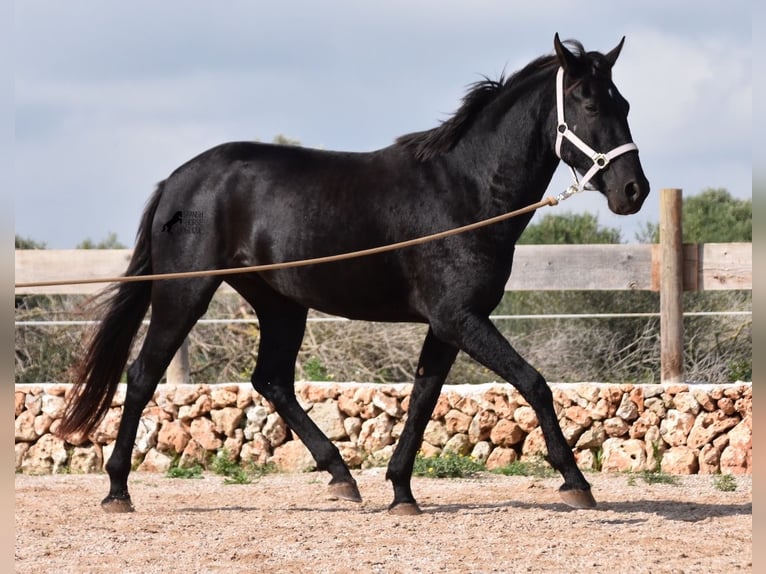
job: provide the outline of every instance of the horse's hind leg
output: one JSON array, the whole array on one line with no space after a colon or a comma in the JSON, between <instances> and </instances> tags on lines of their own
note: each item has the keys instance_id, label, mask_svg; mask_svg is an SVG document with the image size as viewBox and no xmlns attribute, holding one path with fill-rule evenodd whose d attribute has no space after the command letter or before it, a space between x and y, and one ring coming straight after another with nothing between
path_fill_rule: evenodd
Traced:
<instances>
[{"instance_id":1,"label":"horse's hind leg","mask_svg":"<svg viewBox=\"0 0 766 574\"><path fill-rule=\"evenodd\" d=\"M457 348L440 341L429 328L420 356L415 381L410 398L407 420L393 456L389 462L386 478L391 480L394 490L394 499L388 510L393 514L421 514L411 490L411 477L417 452L421 445L424 432L438 399L442 386L457 355Z\"/></svg>"},{"instance_id":2,"label":"horse's hind leg","mask_svg":"<svg viewBox=\"0 0 766 574\"><path fill-rule=\"evenodd\" d=\"M359 502L361 498L355 481L337 448L311 419L299 404L294 392L295 363L303 338L307 314L307 309L272 292L259 288L255 294L254 284L249 284L250 289L242 285L235 287L254 307L259 318L260 336L258 357L252 380L254 388L273 404L274 408L310 451L319 469L331 473L330 492L333 497Z\"/></svg>"},{"instance_id":3,"label":"horse's hind leg","mask_svg":"<svg viewBox=\"0 0 766 574\"><path fill-rule=\"evenodd\" d=\"M112 454L105 466L111 482L109 493L100 505L107 512L128 512L133 510L127 484L131 466L131 456L141 415L172 358L193 326L206 309L220 281L213 278L186 280L162 281L154 283L152 293L152 315L149 327L139 355L127 370L127 388L124 406L117 437Z\"/></svg>"}]
</instances>

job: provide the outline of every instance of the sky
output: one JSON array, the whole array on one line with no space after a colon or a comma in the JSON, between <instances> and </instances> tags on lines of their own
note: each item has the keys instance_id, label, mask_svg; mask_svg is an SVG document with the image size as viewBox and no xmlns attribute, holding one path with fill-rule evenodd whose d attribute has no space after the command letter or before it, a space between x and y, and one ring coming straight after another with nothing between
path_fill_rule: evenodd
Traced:
<instances>
[{"instance_id":1,"label":"sky","mask_svg":"<svg viewBox=\"0 0 766 574\"><path fill-rule=\"evenodd\" d=\"M581 40L587 50L610 51L624 35L627 41L614 70L614 81L631 105L629 121L652 192L640 213L628 217L612 215L600 193L586 192L535 215L591 212L601 225L620 228L624 242L632 242L646 222L658 222L659 188L682 188L686 197L710 187L724 187L736 198L752 198L752 87L751 0L642 1L637 2L549 0L545 2L428 0L424 1L283 0L279 2L177 0L120 2L99 0L26 0L15 3L14 36L15 98L14 207L15 233L58 249L73 248L87 237L98 242L114 231L122 244L132 246L142 210L156 184L187 160L221 142L246 140L270 141L280 133L310 147L364 152L387 146L402 134L434 127L456 110L468 85L485 76L495 78L517 70L536 57L553 52L553 35ZM547 193L556 195L570 184L569 172L562 163Z\"/></svg>"}]
</instances>

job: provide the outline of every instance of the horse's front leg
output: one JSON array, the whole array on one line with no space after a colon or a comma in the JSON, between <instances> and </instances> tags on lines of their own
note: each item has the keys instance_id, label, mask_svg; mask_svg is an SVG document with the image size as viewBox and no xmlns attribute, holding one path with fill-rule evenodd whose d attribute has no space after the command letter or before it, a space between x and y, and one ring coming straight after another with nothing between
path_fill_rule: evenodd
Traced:
<instances>
[{"instance_id":1,"label":"horse's front leg","mask_svg":"<svg viewBox=\"0 0 766 574\"><path fill-rule=\"evenodd\" d=\"M573 453L562 432L554 409L552 393L544 378L516 352L488 318L465 312L459 311L450 315L449 321L440 327L444 329L444 333L436 332L446 340L452 340L470 356L516 387L536 413L548 449L548 459L552 466L562 474L564 482L560 489L560 495L566 504L575 508L591 508L597 505L591 493L590 485L578 467Z\"/></svg>"},{"instance_id":2,"label":"horse's front leg","mask_svg":"<svg viewBox=\"0 0 766 574\"><path fill-rule=\"evenodd\" d=\"M407 420L394 453L389 463L386 478L392 482L394 490L394 500L388 509L391 514L414 515L422 513L411 491L411 477L416 455L421 445L424 432L436 404L443 384L457 354L456 348L441 341L434 336L433 332L429 329L422 349L409 404Z\"/></svg>"}]
</instances>

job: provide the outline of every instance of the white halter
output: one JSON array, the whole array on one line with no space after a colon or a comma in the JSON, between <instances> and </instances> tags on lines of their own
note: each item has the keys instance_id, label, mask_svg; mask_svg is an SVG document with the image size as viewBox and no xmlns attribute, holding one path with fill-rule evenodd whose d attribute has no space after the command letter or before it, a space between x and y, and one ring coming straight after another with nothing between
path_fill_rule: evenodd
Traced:
<instances>
[{"instance_id":1,"label":"white halter","mask_svg":"<svg viewBox=\"0 0 766 574\"><path fill-rule=\"evenodd\" d=\"M632 142L621 145L606 153L597 152L580 139L574 132L570 130L564 119L564 70L561 66L557 73L557 134L555 148L557 156L561 159L560 149L564 137L568 140L592 160L593 164L583 177L582 181L578 181L577 173L573 167L569 166L574 179L574 184L569 187L556 198L560 201L585 189L595 189L587 184L599 170L606 168L611 160L618 156L630 151L638 150L637 146Z\"/></svg>"}]
</instances>

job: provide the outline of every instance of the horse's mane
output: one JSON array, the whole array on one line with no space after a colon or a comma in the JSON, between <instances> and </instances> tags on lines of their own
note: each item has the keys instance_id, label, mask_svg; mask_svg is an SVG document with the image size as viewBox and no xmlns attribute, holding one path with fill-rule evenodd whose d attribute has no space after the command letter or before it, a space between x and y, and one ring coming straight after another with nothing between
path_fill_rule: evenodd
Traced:
<instances>
[{"instance_id":1,"label":"horse's mane","mask_svg":"<svg viewBox=\"0 0 766 574\"><path fill-rule=\"evenodd\" d=\"M453 115L435 128L403 135L396 139L396 144L412 150L418 159L425 160L451 150L461 139L482 111L501 96L506 97L510 103L515 100L515 95L528 85L528 81L542 71L558 65L557 55L545 55L534 60L508 78L502 73L497 81L485 77L481 80L470 84L459 108ZM574 40L567 40L566 43L571 51L580 58L585 58L586 54L582 44Z\"/></svg>"}]
</instances>

